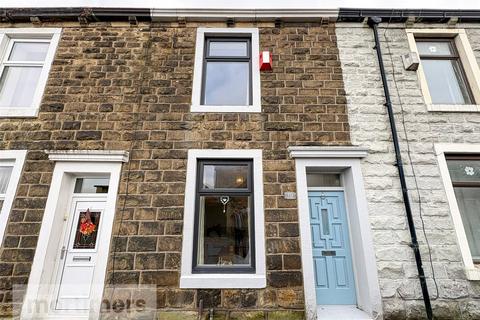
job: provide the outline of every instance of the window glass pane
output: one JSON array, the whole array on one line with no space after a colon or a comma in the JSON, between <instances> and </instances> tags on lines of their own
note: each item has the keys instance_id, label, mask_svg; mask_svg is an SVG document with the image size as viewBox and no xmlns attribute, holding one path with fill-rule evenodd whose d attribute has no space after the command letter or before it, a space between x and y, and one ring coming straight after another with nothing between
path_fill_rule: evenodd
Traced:
<instances>
[{"instance_id":1,"label":"window glass pane","mask_svg":"<svg viewBox=\"0 0 480 320\"><path fill-rule=\"evenodd\" d=\"M76 181L74 192L77 193L108 193L109 183L109 179L107 178L77 178Z\"/></svg>"},{"instance_id":2,"label":"window glass pane","mask_svg":"<svg viewBox=\"0 0 480 320\"><path fill-rule=\"evenodd\" d=\"M340 174L336 174L314 173L307 173L307 186L310 187L340 187L341 185Z\"/></svg>"},{"instance_id":3,"label":"window glass pane","mask_svg":"<svg viewBox=\"0 0 480 320\"><path fill-rule=\"evenodd\" d=\"M10 55L8 59L10 61L44 61L48 51L49 43L41 42L14 42Z\"/></svg>"},{"instance_id":4,"label":"window glass pane","mask_svg":"<svg viewBox=\"0 0 480 320\"><path fill-rule=\"evenodd\" d=\"M246 40L241 42L239 41L234 42L220 41L210 41L209 52L209 56L213 56L226 57L228 56L233 57L244 57L248 56L248 48Z\"/></svg>"},{"instance_id":5,"label":"window glass pane","mask_svg":"<svg viewBox=\"0 0 480 320\"><path fill-rule=\"evenodd\" d=\"M13 168L13 166L0 166L0 195L1 195L5 194L8 186Z\"/></svg>"},{"instance_id":6,"label":"window glass pane","mask_svg":"<svg viewBox=\"0 0 480 320\"><path fill-rule=\"evenodd\" d=\"M457 201L462 218L462 220L472 256L475 261L480 261L480 188L459 188L454 188Z\"/></svg>"},{"instance_id":7,"label":"window glass pane","mask_svg":"<svg viewBox=\"0 0 480 320\"><path fill-rule=\"evenodd\" d=\"M468 94L466 90L466 84L461 77L458 62L453 60L428 60L422 59L421 61L427 81L431 97L433 103L440 104L464 104L469 103L468 98Z\"/></svg>"},{"instance_id":8,"label":"window glass pane","mask_svg":"<svg viewBox=\"0 0 480 320\"><path fill-rule=\"evenodd\" d=\"M443 56L447 55L451 55L453 54L453 50L451 42L447 41L440 42L436 42L418 41L420 42L416 42L417 48L419 52L420 55L427 55L434 56L443 55Z\"/></svg>"},{"instance_id":9,"label":"window glass pane","mask_svg":"<svg viewBox=\"0 0 480 320\"><path fill-rule=\"evenodd\" d=\"M480 160L448 160L447 164L452 182L480 182Z\"/></svg>"},{"instance_id":10,"label":"window glass pane","mask_svg":"<svg viewBox=\"0 0 480 320\"><path fill-rule=\"evenodd\" d=\"M204 165L203 179L202 188L207 189L235 189L239 188L246 189L248 186L248 174L249 170L248 165L244 164L245 165Z\"/></svg>"},{"instance_id":11,"label":"window glass pane","mask_svg":"<svg viewBox=\"0 0 480 320\"><path fill-rule=\"evenodd\" d=\"M73 249L95 249L97 237L98 229L100 222L101 212L91 212L88 208L85 212L80 212L78 217L77 226L75 237L73 245Z\"/></svg>"},{"instance_id":12,"label":"window glass pane","mask_svg":"<svg viewBox=\"0 0 480 320\"><path fill-rule=\"evenodd\" d=\"M249 96L250 78L249 71L250 67L248 62L210 62L206 62L206 71L204 89L204 105L229 105L240 106L249 105Z\"/></svg>"},{"instance_id":13,"label":"window glass pane","mask_svg":"<svg viewBox=\"0 0 480 320\"><path fill-rule=\"evenodd\" d=\"M201 196L200 198L197 252L197 266L243 266L251 264L250 231L250 196Z\"/></svg>"},{"instance_id":14,"label":"window glass pane","mask_svg":"<svg viewBox=\"0 0 480 320\"><path fill-rule=\"evenodd\" d=\"M31 107L32 105L34 95L42 69L41 67L5 67L1 78L0 79L0 107Z\"/></svg>"},{"instance_id":15,"label":"window glass pane","mask_svg":"<svg viewBox=\"0 0 480 320\"><path fill-rule=\"evenodd\" d=\"M328 210L326 209L321 209L322 226L323 234L324 235L330 235L330 224L328 214Z\"/></svg>"}]
</instances>

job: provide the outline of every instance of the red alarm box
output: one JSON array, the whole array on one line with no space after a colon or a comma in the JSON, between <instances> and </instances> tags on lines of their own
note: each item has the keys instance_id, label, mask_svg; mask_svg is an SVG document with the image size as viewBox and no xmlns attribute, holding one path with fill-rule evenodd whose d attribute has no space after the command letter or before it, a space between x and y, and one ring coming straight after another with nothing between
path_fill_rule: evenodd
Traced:
<instances>
[{"instance_id":1,"label":"red alarm box","mask_svg":"<svg viewBox=\"0 0 480 320\"><path fill-rule=\"evenodd\" d=\"M268 51L262 51L260 54L260 70L263 71L272 70L272 62L271 53Z\"/></svg>"}]
</instances>

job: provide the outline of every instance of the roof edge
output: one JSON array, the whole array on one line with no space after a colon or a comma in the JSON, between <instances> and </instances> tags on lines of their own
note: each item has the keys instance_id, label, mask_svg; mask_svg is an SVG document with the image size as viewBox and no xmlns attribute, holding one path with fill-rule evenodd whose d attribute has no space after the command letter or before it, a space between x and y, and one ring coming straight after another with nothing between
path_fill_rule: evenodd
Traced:
<instances>
[{"instance_id":1,"label":"roof edge","mask_svg":"<svg viewBox=\"0 0 480 320\"><path fill-rule=\"evenodd\" d=\"M377 16L387 20L390 22L404 22L412 19L416 22L437 22L442 23L447 22L454 17L459 22L480 22L480 10L469 9L461 10L424 9L373 9L351 8L339 8L338 21L349 22L360 22L369 17Z\"/></svg>"},{"instance_id":2,"label":"roof edge","mask_svg":"<svg viewBox=\"0 0 480 320\"><path fill-rule=\"evenodd\" d=\"M231 19L239 20L272 21L277 19L295 21L317 20L325 18L330 18L337 19L339 10L337 9L205 9L200 8L196 9L151 9L151 14L152 20L169 20L181 18L187 20L208 20Z\"/></svg>"}]
</instances>

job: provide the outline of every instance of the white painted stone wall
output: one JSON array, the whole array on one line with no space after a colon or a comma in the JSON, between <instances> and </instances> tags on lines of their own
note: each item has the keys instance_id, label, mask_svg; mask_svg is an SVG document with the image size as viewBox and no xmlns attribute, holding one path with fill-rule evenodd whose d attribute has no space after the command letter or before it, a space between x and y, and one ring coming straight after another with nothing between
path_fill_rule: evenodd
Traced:
<instances>
[{"instance_id":1,"label":"white painted stone wall","mask_svg":"<svg viewBox=\"0 0 480 320\"><path fill-rule=\"evenodd\" d=\"M480 319L480 281L470 281L466 279L454 229L433 146L436 142L448 142L480 144L480 113L451 113L427 112L416 71L405 71L400 55L410 52L404 24L382 24L379 29L381 43L401 144L401 148L422 256L435 317L450 319ZM353 144L368 147L371 153L363 162L363 171L367 193L370 219L374 240L385 319L424 318L423 302L413 253L409 245L410 239L395 160L379 69L374 46L373 31L364 23L338 23L336 31L348 103L352 140ZM465 28L478 62L480 63L480 25L456 25L455 28ZM412 28L447 28L446 24L415 24ZM431 264L420 217L420 199L426 237L431 247ZM432 263L439 292L432 281ZM416 174L416 184L411 170Z\"/></svg>"}]
</instances>

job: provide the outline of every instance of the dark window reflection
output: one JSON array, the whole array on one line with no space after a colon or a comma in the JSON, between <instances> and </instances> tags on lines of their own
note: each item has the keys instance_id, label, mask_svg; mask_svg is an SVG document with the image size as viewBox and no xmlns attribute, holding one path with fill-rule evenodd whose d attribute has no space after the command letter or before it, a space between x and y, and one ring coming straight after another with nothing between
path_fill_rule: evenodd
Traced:
<instances>
[{"instance_id":1,"label":"dark window reflection","mask_svg":"<svg viewBox=\"0 0 480 320\"><path fill-rule=\"evenodd\" d=\"M200 230L198 248L198 265L215 265L219 266L230 265L250 265L249 229L249 196L229 197L229 201L223 205L219 196L201 196L200 201L199 224Z\"/></svg>"},{"instance_id":2,"label":"dark window reflection","mask_svg":"<svg viewBox=\"0 0 480 320\"><path fill-rule=\"evenodd\" d=\"M205 165L204 168L203 184L203 188L208 189L212 189L219 188L217 189L243 188L247 188L248 172L248 165Z\"/></svg>"}]
</instances>

